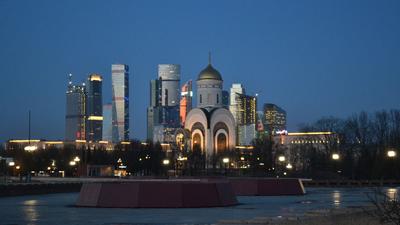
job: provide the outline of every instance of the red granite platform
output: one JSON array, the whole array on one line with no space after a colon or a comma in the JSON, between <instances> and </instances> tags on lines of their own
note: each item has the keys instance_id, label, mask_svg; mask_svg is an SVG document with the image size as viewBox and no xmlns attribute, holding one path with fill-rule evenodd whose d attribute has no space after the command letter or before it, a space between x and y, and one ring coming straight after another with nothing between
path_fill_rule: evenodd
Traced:
<instances>
[{"instance_id":1,"label":"red granite platform","mask_svg":"<svg viewBox=\"0 0 400 225\"><path fill-rule=\"evenodd\" d=\"M99 207L122 208L184 208L207 207L219 207L236 205L238 203L230 182L225 180L218 181L200 180L192 180L188 181L182 180L142 180L140 181L135 181L119 183L88 183L83 185L80 192L79 198L76 205L83 207Z\"/></svg>"},{"instance_id":2,"label":"red granite platform","mask_svg":"<svg viewBox=\"0 0 400 225\"><path fill-rule=\"evenodd\" d=\"M269 196L292 195L304 195L306 192L302 183L301 179L283 178L229 178L231 183L234 191L237 196Z\"/></svg>"}]
</instances>

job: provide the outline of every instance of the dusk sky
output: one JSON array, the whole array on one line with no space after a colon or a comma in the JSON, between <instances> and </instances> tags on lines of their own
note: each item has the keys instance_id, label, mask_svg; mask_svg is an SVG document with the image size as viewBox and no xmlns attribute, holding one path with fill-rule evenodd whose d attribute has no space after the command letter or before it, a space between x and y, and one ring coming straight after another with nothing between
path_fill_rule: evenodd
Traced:
<instances>
[{"instance_id":1,"label":"dusk sky","mask_svg":"<svg viewBox=\"0 0 400 225\"><path fill-rule=\"evenodd\" d=\"M225 90L229 90L232 83L243 83L248 94L259 93L259 110L265 102L273 102L288 111L288 131L295 131L299 124L314 121L324 116L346 117L363 110L372 112L383 109L400 109L400 0L354 1L343 0L321 1L269 1L265 0L243 1L230 0L184 1L30 1L0 0L0 141L28 137L28 109L32 111L32 137L43 139L63 139L65 131L65 93L67 86L67 74L72 73L74 82L83 82L90 73L98 73L104 76L103 91L104 104L111 101L111 63L122 63L130 65L130 94L131 138L144 139L146 134L146 108L149 103L149 81L157 77L157 65L163 63L181 64L182 69L181 84L190 79L196 80L198 73L208 64L208 51L212 51L212 64L223 76Z\"/></svg>"}]
</instances>

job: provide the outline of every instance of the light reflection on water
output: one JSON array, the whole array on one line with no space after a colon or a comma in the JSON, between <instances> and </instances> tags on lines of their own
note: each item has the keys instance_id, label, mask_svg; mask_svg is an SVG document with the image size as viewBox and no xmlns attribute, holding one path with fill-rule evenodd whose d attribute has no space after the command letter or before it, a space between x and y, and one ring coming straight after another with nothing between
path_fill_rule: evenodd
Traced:
<instances>
[{"instance_id":1,"label":"light reflection on water","mask_svg":"<svg viewBox=\"0 0 400 225\"><path fill-rule=\"evenodd\" d=\"M33 199L34 200L27 200L22 202L23 207L22 208L24 216L27 222L28 221L30 222L27 224L35 225L38 220L39 216L39 212L37 211L38 201Z\"/></svg>"}]
</instances>

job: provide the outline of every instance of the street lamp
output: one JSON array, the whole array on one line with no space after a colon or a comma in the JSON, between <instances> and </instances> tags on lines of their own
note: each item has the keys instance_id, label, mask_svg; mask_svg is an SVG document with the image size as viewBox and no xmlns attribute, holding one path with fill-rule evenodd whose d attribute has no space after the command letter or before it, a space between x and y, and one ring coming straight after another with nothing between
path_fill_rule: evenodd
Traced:
<instances>
[{"instance_id":1,"label":"street lamp","mask_svg":"<svg viewBox=\"0 0 400 225\"><path fill-rule=\"evenodd\" d=\"M71 166L75 166L76 164L76 162L74 161L70 161L69 164Z\"/></svg>"},{"instance_id":2,"label":"street lamp","mask_svg":"<svg viewBox=\"0 0 400 225\"><path fill-rule=\"evenodd\" d=\"M170 164L170 160L168 159L164 159L162 163L164 163L162 164L166 166Z\"/></svg>"},{"instance_id":3,"label":"street lamp","mask_svg":"<svg viewBox=\"0 0 400 225\"><path fill-rule=\"evenodd\" d=\"M10 161L8 165L11 167L15 166L15 162L11 161L11 163Z\"/></svg>"},{"instance_id":4,"label":"street lamp","mask_svg":"<svg viewBox=\"0 0 400 225\"><path fill-rule=\"evenodd\" d=\"M335 160L339 160L340 159L340 155L336 153L332 154L332 159Z\"/></svg>"},{"instance_id":5,"label":"street lamp","mask_svg":"<svg viewBox=\"0 0 400 225\"><path fill-rule=\"evenodd\" d=\"M77 156L76 156L73 161L77 163L80 162L80 158Z\"/></svg>"},{"instance_id":6,"label":"street lamp","mask_svg":"<svg viewBox=\"0 0 400 225\"><path fill-rule=\"evenodd\" d=\"M289 162L286 167L288 169L292 169L293 167Z\"/></svg>"},{"instance_id":7,"label":"street lamp","mask_svg":"<svg viewBox=\"0 0 400 225\"><path fill-rule=\"evenodd\" d=\"M228 159L230 158L223 158L223 160L222 160L224 164L228 164L230 160Z\"/></svg>"},{"instance_id":8,"label":"street lamp","mask_svg":"<svg viewBox=\"0 0 400 225\"><path fill-rule=\"evenodd\" d=\"M286 160L285 157L286 156L279 156L278 159L280 162L284 162Z\"/></svg>"},{"instance_id":9,"label":"street lamp","mask_svg":"<svg viewBox=\"0 0 400 225\"><path fill-rule=\"evenodd\" d=\"M389 150L388 152L387 150L387 155L389 158L393 158L396 157L396 152L393 150Z\"/></svg>"}]
</instances>

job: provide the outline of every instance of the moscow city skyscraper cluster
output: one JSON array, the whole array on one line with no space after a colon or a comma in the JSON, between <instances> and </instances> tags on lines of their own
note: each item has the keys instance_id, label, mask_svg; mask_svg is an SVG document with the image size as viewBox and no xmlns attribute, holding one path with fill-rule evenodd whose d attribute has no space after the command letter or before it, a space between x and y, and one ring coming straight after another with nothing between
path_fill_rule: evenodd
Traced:
<instances>
[{"instance_id":1,"label":"moscow city skyscraper cluster","mask_svg":"<svg viewBox=\"0 0 400 225\"><path fill-rule=\"evenodd\" d=\"M114 64L111 69L112 91L112 104L107 104L103 105L102 86L103 77L98 74L89 74L87 82L80 85L74 85L72 81L72 74L69 75L69 80L66 95L66 118L65 141L73 141L77 140L93 142L104 141L110 141L117 142L129 140L129 66L121 64Z\"/></svg>"},{"instance_id":2,"label":"moscow city skyscraper cluster","mask_svg":"<svg viewBox=\"0 0 400 225\"><path fill-rule=\"evenodd\" d=\"M98 74L89 74L86 83L74 85L70 73L66 95L66 118L65 141L71 141L82 140L90 142L106 141L116 143L130 140L129 125L129 66L122 64L112 64L111 68L112 102L103 104L102 87L104 78ZM222 83L222 78L218 71L211 66L211 58L208 67L202 71L201 79L197 79L197 107L208 109L212 107L224 108L228 110L234 119L235 143L241 146L249 146L255 138L266 133L273 134L286 129L286 112L277 105L269 103L264 105L262 111L257 111L257 95L247 95L244 86L239 83L233 83L229 91L223 90ZM187 81L181 87L181 66L177 64L159 64L157 78L150 81L150 101L147 110L147 140L162 143L175 143L178 137L178 133L184 129L187 117L193 108L193 93L192 80Z\"/></svg>"}]
</instances>

